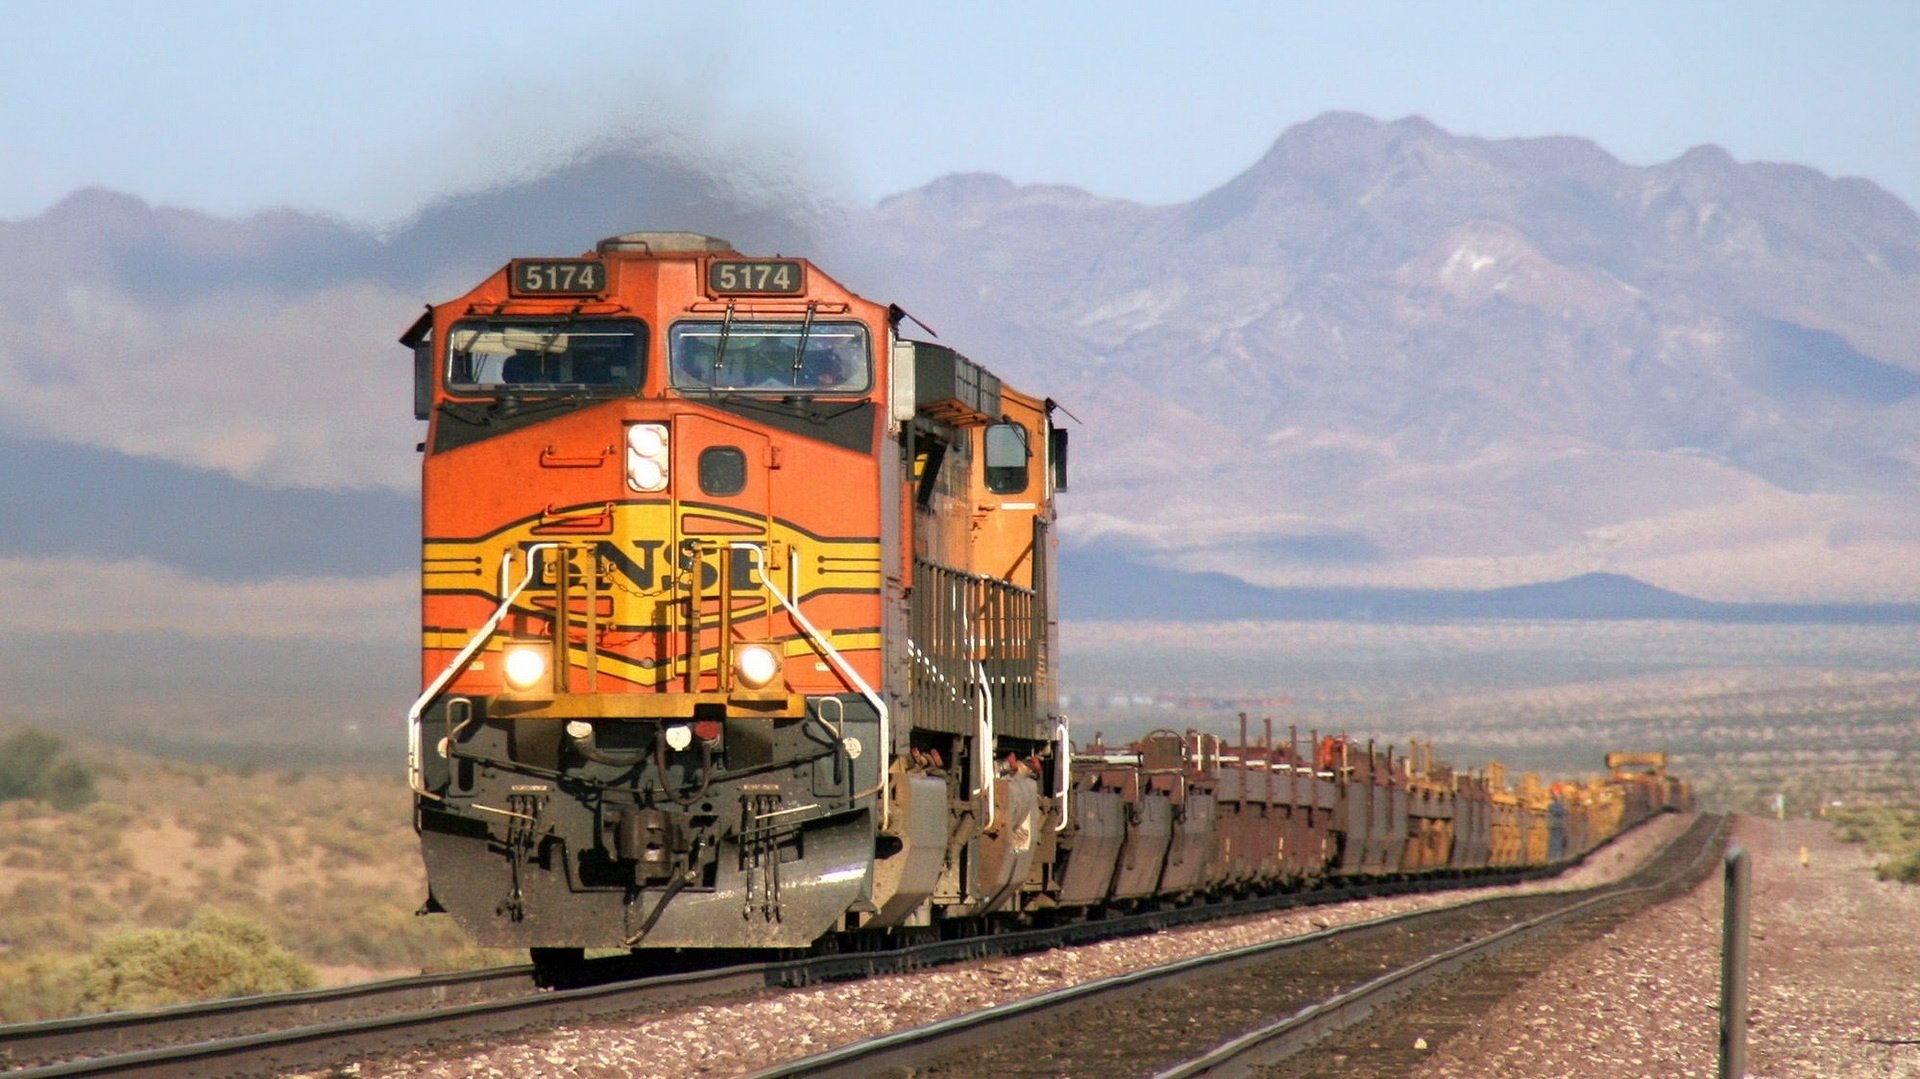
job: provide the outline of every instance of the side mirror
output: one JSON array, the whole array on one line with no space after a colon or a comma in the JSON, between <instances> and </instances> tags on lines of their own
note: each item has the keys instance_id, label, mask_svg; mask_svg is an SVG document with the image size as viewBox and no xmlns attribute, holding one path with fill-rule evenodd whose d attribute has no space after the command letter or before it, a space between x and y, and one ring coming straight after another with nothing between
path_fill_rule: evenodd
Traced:
<instances>
[{"instance_id":1,"label":"side mirror","mask_svg":"<svg viewBox=\"0 0 1920 1079\"><path fill-rule=\"evenodd\" d=\"M422 342L415 347L414 356L413 399L415 420L427 420L430 414L432 399L432 349L430 340Z\"/></svg>"},{"instance_id":2,"label":"side mirror","mask_svg":"<svg viewBox=\"0 0 1920 1079\"><path fill-rule=\"evenodd\" d=\"M911 423L915 416L917 404L915 371L916 365L913 342L895 339L891 344L889 370L889 396L890 418L896 426Z\"/></svg>"},{"instance_id":3,"label":"side mirror","mask_svg":"<svg viewBox=\"0 0 1920 1079\"><path fill-rule=\"evenodd\" d=\"M413 386L415 420L425 420L429 418L432 402L433 352L432 311L430 306L400 338L400 344L412 350L414 357Z\"/></svg>"},{"instance_id":4,"label":"side mirror","mask_svg":"<svg viewBox=\"0 0 1920 1079\"><path fill-rule=\"evenodd\" d=\"M1068 432L1063 429L1050 427L1048 434L1049 466L1051 470L1053 486L1056 490L1066 490L1068 486Z\"/></svg>"}]
</instances>

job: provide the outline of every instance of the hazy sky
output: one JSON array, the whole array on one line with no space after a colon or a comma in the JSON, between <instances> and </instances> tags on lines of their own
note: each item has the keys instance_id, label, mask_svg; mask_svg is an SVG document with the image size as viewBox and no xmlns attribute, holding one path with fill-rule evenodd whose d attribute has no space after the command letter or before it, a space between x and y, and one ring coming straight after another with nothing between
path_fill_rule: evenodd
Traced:
<instances>
[{"instance_id":1,"label":"hazy sky","mask_svg":"<svg viewBox=\"0 0 1920 1079\"><path fill-rule=\"evenodd\" d=\"M562 10L528 3L12 3L4 5L11 46L0 84L0 217L31 216L76 187L101 184L156 201L227 213L287 204L371 222L393 222L434 194L482 186L620 130L671 128L699 146L779 160L828 193L869 201L955 170L984 170L1151 202L1182 201L1220 184L1256 159L1283 128L1333 108L1389 119L1420 113L1452 132L1489 137L1580 134L1632 164L1651 164L1712 141L1742 160L1784 160L1871 179L1920 206L1920 3L1692 2L1517 3L971 3L934 9L896 3L570 3Z\"/></svg>"}]
</instances>

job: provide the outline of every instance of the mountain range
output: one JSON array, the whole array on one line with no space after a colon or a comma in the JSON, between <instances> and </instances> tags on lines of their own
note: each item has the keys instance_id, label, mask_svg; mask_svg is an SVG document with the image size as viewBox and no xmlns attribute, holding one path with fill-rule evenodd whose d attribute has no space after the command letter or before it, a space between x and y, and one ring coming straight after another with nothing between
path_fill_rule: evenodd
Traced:
<instances>
[{"instance_id":1,"label":"mountain range","mask_svg":"<svg viewBox=\"0 0 1920 1079\"><path fill-rule=\"evenodd\" d=\"M1061 616L1066 619L1114 622L1289 622L1452 623L1496 621L1659 621L1755 625L1920 625L1920 603L1779 603L1710 601L1669 591L1624 575L1595 572L1563 580L1486 589L1307 586L1263 587L1224 573L1182 571L1135 560L1130 552L1091 547L1066 549L1061 560Z\"/></svg>"},{"instance_id":2,"label":"mountain range","mask_svg":"<svg viewBox=\"0 0 1920 1079\"><path fill-rule=\"evenodd\" d=\"M294 209L227 219L100 190L78 192L33 218L0 222L0 501L0 586L31 599L0 609L0 638L33 659L34 712L59 712L106 651L180 686L181 703L88 701L140 715L198 715L191 693L225 683L292 716L332 717L343 706L306 698L330 669L380 670L355 689L368 709L407 695L409 650L417 425L410 417L407 355L393 340L418 312L515 256L575 254L604 236L645 227L709 232L753 253L804 253L866 295L894 302L1015 384L1058 400L1078 424L1062 522L1069 618L1152 618L1176 599L1218 617L1645 617L1909 621L1920 574L1920 215L1873 183L1786 164L1739 162L1710 145L1652 166L1630 165L1577 137L1480 140L1424 122L1331 113L1289 128L1246 170L1190 202L1154 206L983 174L950 175L868 207L836 199L759 163L713 159L645 139L595 147L536 175L440 199L385 232Z\"/></svg>"},{"instance_id":3,"label":"mountain range","mask_svg":"<svg viewBox=\"0 0 1920 1079\"><path fill-rule=\"evenodd\" d=\"M1741 164L1710 146L1653 167L1628 166L1579 138L1485 140L1451 135L1416 117L1391 123L1332 113L1290 129L1248 170L1192 203L1151 207L983 175L952 176L881 203L859 240L886 255L887 278L925 284L928 304L1017 381L1038 384L1087 422L1069 534L1082 541L1123 540L1151 549L1159 563L1219 571L1261 584L1488 588L1609 571L1724 600L1916 599L1920 577L1920 216L1874 184L1791 165Z\"/></svg>"}]
</instances>

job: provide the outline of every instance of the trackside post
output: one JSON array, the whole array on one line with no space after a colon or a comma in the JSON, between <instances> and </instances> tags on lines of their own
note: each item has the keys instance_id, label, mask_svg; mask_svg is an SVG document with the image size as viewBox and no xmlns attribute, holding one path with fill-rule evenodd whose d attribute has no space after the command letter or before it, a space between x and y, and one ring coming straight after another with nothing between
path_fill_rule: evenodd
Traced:
<instances>
[{"instance_id":1,"label":"trackside post","mask_svg":"<svg viewBox=\"0 0 1920 1079\"><path fill-rule=\"evenodd\" d=\"M1743 847L1733 847L1725 856L1724 883L1719 1075L1721 1079L1738 1079L1745 1074L1748 1005L1747 1000L1749 922L1751 903L1751 870L1749 856Z\"/></svg>"}]
</instances>

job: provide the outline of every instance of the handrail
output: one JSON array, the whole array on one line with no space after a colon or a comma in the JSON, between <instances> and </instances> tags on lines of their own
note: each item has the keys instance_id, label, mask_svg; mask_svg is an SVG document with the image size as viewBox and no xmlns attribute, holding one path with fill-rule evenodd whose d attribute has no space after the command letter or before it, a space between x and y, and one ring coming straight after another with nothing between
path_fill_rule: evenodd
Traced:
<instances>
[{"instance_id":1,"label":"handrail","mask_svg":"<svg viewBox=\"0 0 1920 1079\"><path fill-rule=\"evenodd\" d=\"M856 670L766 574L767 556L762 545L748 541L730 541L730 548L753 551L757 557L753 568L762 584L788 614L809 640L836 669L843 679L857 689L876 711L880 729L881 755L878 762L879 783L876 789L880 803L880 825L883 830L890 824L890 772L892 753L890 715L885 703ZM790 562L790 569L797 579L797 562Z\"/></svg>"},{"instance_id":2,"label":"handrail","mask_svg":"<svg viewBox=\"0 0 1920 1079\"><path fill-rule=\"evenodd\" d=\"M975 749L977 784L972 794L977 797L984 793L986 804L985 820L980 827L982 832L990 831L996 823L996 804L993 772L996 743L992 705L992 688L981 662L976 657L971 662L980 705L976 714ZM970 656L978 652L982 643L975 635L970 612L970 596L964 596L958 606L961 625L961 637Z\"/></svg>"},{"instance_id":3,"label":"handrail","mask_svg":"<svg viewBox=\"0 0 1920 1079\"><path fill-rule=\"evenodd\" d=\"M1057 736L1058 744L1056 751L1058 778L1058 787L1060 794L1060 819L1055 828L1056 832L1064 831L1070 817L1069 802L1072 779L1071 772L1071 760L1070 721L1068 716L1061 714L1058 718Z\"/></svg>"},{"instance_id":4,"label":"handrail","mask_svg":"<svg viewBox=\"0 0 1920 1079\"><path fill-rule=\"evenodd\" d=\"M514 552L510 547L503 553L500 574L500 587L503 597L497 610L423 692L408 712L408 753L409 787L418 795L435 800L444 800L441 796L426 789L422 777L420 735L421 719L425 709L466 665L497 629L510 609L513 602L532 582L536 568L535 554L562 546L556 541L531 544L525 549L527 570L519 584L508 589Z\"/></svg>"},{"instance_id":5,"label":"handrail","mask_svg":"<svg viewBox=\"0 0 1920 1079\"><path fill-rule=\"evenodd\" d=\"M991 687L987 680L983 666L977 659L973 665L978 678L978 694L981 705L977 718L975 756L978 762L979 783L974 792L976 796L984 792L986 801L986 816L980 831L990 831L996 822L995 778L993 772L995 761L995 734Z\"/></svg>"}]
</instances>

